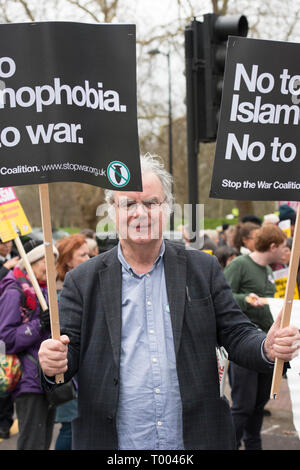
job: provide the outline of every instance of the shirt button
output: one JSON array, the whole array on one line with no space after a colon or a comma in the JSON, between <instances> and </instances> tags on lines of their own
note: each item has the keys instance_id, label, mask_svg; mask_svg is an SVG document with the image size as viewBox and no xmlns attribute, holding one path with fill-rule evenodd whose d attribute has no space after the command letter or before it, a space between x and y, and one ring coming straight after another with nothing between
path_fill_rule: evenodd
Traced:
<instances>
[{"instance_id":1,"label":"shirt button","mask_svg":"<svg viewBox=\"0 0 300 470\"><path fill-rule=\"evenodd\" d=\"M157 362L157 358L152 358L152 362L155 363Z\"/></svg>"},{"instance_id":2,"label":"shirt button","mask_svg":"<svg viewBox=\"0 0 300 470\"><path fill-rule=\"evenodd\" d=\"M150 276L149 272L148 274L147 272L146 277L149 278Z\"/></svg>"},{"instance_id":3,"label":"shirt button","mask_svg":"<svg viewBox=\"0 0 300 470\"><path fill-rule=\"evenodd\" d=\"M154 334L154 329L150 329L149 332L150 334Z\"/></svg>"},{"instance_id":4,"label":"shirt button","mask_svg":"<svg viewBox=\"0 0 300 470\"><path fill-rule=\"evenodd\" d=\"M151 301L147 301L147 305L150 306L152 305L152 302Z\"/></svg>"},{"instance_id":5,"label":"shirt button","mask_svg":"<svg viewBox=\"0 0 300 470\"><path fill-rule=\"evenodd\" d=\"M159 394L160 393L160 389L158 388L156 388L155 391L156 394Z\"/></svg>"},{"instance_id":6,"label":"shirt button","mask_svg":"<svg viewBox=\"0 0 300 470\"><path fill-rule=\"evenodd\" d=\"M158 426L162 426L163 423L160 421L158 421L157 424Z\"/></svg>"},{"instance_id":7,"label":"shirt button","mask_svg":"<svg viewBox=\"0 0 300 470\"><path fill-rule=\"evenodd\" d=\"M166 307L166 311L169 312L170 312L170 309L168 304Z\"/></svg>"}]
</instances>

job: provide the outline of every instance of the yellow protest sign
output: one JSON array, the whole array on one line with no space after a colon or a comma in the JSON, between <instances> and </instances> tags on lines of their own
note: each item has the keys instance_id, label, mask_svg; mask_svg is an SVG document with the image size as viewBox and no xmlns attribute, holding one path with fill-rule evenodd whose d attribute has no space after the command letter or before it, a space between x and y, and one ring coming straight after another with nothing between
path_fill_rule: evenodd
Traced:
<instances>
[{"instance_id":1,"label":"yellow protest sign","mask_svg":"<svg viewBox=\"0 0 300 470\"><path fill-rule=\"evenodd\" d=\"M279 223L278 225L281 230L285 233L287 237L291 237L292 233L291 232L291 222L288 218L288 220L284 220L280 222Z\"/></svg>"},{"instance_id":2,"label":"yellow protest sign","mask_svg":"<svg viewBox=\"0 0 300 470\"><path fill-rule=\"evenodd\" d=\"M275 282L276 290L274 297L277 298L284 298L286 289L288 274L288 268L282 268L284 269L277 270L273 272L273 274ZM294 295L293 299L299 299L299 292L296 284L295 286Z\"/></svg>"},{"instance_id":3,"label":"yellow protest sign","mask_svg":"<svg viewBox=\"0 0 300 470\"><path fill-rule=\"evenodd\" d=\"M20 235L26 235L32 231L29 222L17 197L13 188L11 187L0 188L0 237L3 243L16 238L17 234L13 227L15 226L19 231Z\"/></svg>"}]
</instances>

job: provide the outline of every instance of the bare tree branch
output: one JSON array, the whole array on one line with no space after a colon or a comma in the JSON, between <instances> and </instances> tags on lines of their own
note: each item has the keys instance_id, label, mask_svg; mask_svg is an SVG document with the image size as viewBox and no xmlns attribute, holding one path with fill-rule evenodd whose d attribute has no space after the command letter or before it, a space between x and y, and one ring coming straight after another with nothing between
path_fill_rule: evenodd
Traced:
<instances>
[{"instance_id":1,"label":"bare tree branch","mask_svg":"<svg viewBox=\"0 0 300 470\"><path fill-rule=\"evenodd\" d=\"M99 6L104 15L105 21L106 22L111 22L116 16L119 0L112 0L110 4L108 4L107 0L96 0L96 2Z\"/></svg>"},{"instance_id":2,"label":"bare tree branch","mask_svg":"<svg viewBox=\"0 0 300 470\"><path fill-rule=\"evenodd\" d=\"M297 24L299 20L300 11L298 10L295 15L293 20L289 27L287 33L286 31L285 40L287 41L289 40L293 32L295 27Z\"/></svg>"},{"instance_id":3,"label":"bare tree branch","mask_svg":"<svg viewBox=\"0 0 300 470\"><path fill-rule=\"evenodd\" d=\"M220 14L222 15L226 15L228 11L228 0L223 0L223 3L219 11Z\"/></svg>"},{"instance_id":4,"label":"bare tree branch","mask_svg":"<svg viewBox=\"0 0 300 470\"><path fill-rule=\"evenodd\" d=\"M33 14L28 5L27 1L23 0L18 0L19 2L23 7L28 17L31 21L35 21L35 18Z\"/></svg>"},{"instance_id":5,"label":"bare tree branch","mask_svg":"<svg viewBox=\"0 0 300 470\"><path fill-rule=\"evenodd\" d=\"M77 7L82 10L91 17L94 21L99 22L99 20L95 14L88 9L83 5L82 6L78 0L67 0L69 3Z\"/></svg>"},{"instance_id":6,"label":"bare tree branch","mask_svg":"<svg viewBox=\"0 0 300 470\"><path fill-rule=\"evenodd\" d=\"M1 6L2 15L1 15L6 23L10 23L14 20L12 20L8 17L6 9L4 5L2 3Z\"/></svg>"},{"instance_id":7,"label":"bare tree branch","mask_svg":"<svg viewBox=\"0 0 300 470\"><path fill-rule=\"evenodd\" d=\"M112 0L110 3L106 0L93 0L84 4L77 0L66 0L71 4L77 7L83 11L88 15L95 21L98 22L102 21L106 23L111 23L116 16L119 4L119 0ZM96 14L90 6L97 6L99 11L103 15L103 19L100 20L99 16Z\"/></svg>"},{"instance_id":8,"label":"bare tree branch","mask_svg":"<svg viewBox=\"0 0 300 470\"><path fill-rule=\"evenodd\" d=\"M218 0L211 0L213 11L213 13L219 13Z\"/></svg>"}]
</instances>

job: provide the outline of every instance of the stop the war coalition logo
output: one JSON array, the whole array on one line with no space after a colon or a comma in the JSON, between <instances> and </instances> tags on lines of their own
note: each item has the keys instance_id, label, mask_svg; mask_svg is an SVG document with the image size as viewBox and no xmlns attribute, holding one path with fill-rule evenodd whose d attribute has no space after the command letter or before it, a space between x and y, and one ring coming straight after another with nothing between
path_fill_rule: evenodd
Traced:
<instances>
[{"instance_id":1,"label":"stop the war coalition logo","mask_svg":"<svg viewBox=\"0 0 300 470\"><path fill-rule=\"evenodd\" d=\"M299 200L300 178L300 161L298 157L300 148L300 135L299 131L300 113L299 103L300 91L300 64L295 58L300 54L300 44L231 37L228 44L221 111L210 196L220 198L252 200Z\"/></svg>"},{"instance_id":2,"label":"stop the war coalition logo","mask_svg":"<svg viewBox=\"0 0 300 470\"><path fill-rule=\"evenodd\" d=\"M119 161L114 161L108 166L107 173L109 180L113 186L121 188L125 186L129 183L130 178L130 174L129 170L125 164Z\"/></svg>"},{"instance_id":3,"label":"stop the war coalition logo","mask_svg":"<svg viewBox=\"0 0 300 470\"><path fill-rule=\"evenodd\" d=\"M95 25L75 23L39 23L11 24L0 25L0 186L12 186L60 181L77 181L107 188L123 187L129 190L141 190L141 182L136 103L136 88L135 25Z\"/></svg>"}]
</instances>

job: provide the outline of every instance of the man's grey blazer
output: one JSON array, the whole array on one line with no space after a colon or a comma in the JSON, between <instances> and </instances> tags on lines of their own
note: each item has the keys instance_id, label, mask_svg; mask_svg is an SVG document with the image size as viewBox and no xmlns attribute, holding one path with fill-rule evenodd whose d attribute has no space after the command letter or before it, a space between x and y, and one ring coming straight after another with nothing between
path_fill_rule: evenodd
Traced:
<instances>
[{"instance_id":1,"label":"man's grey blazer","mask_svg":"<svg viewBox=\"0 0 300 470\"><path fill-rule=\"evenodd\" d=\"M233 427L229 404L225 398L220 398L215 346L219 344L225 347L231 360L246 367L269 373L273 369L261 358L261 345L265 336L240 310L234 299L217 260L214 256L195 250L187 250L181 245L166 241L164 260L165 275L172 325L183 414L183 436L185 449L231 449L235 448ZM119 374L122 324L121 269L116 247L80 265L67 274L60 298L60 312L61 332L67 334L70 339L68 354L68 370L65 375L65 381L77 374L79 386L78 395L78 417L73 423L73 449L118 449L116 422L119 392Z\"/></svg>"}]
</instances>

